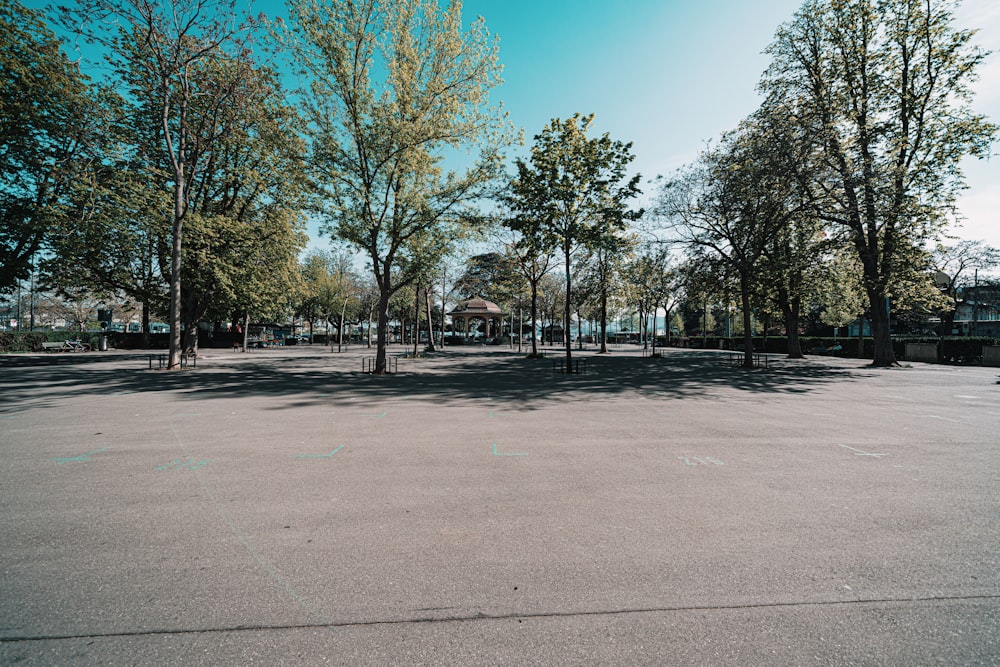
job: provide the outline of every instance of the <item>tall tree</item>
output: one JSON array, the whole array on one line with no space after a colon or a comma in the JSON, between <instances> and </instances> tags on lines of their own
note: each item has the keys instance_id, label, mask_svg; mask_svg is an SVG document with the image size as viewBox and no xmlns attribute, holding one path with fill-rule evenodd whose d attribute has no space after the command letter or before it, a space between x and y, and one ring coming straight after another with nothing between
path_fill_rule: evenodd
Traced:
<instances>
[{"instance_id":1,"label":"tall tree","mask_svg":"<svg viewBox=\"0 0 1000 667\"><path fill-rule=\"evenodd\" d=\"M676 239L696 255L708 255L733 272L740 293L744 338L744 367L753 368L752 315L751 300L767 245L777 231L782 228L789 214L784 198L774 196L779 181L760 158L757 136L752 125L744 124L738 131L725 134L719 145L703 150L698 162L683 169L671 180L661 181L657 204L658 215L667 220Z\"/></svg>"},{"instance_id":2,"label":"tall tree","mask_svg":"<svg viewBox=\"0 0 1000 667\"><path fill-rule=\"evenodd\" d=\"M628 209L629 201L639 194L639 175L628 177L627 168L633 159L631 144L611 139L608 133L594 139L587 136L594 117L577 114L566 120L554 119L535 137L529 161L516 160L517 174L511 186L510 205L514 214L510 219L517 230L523 224L536 225L542 247L559 249L564 261L565 308L564 317L565 327L570 325L572 302L572 269L574 254L578 249L590 247L625 228L628 222L638 218L642 212ZM565 371L572 373L572 347L568 331L565 340Z\"/></svg>"},{"instance_id":3,"label":"tall tree","mask_svg":"<svg viewBox=\"0 0 1000 667\"><path fill-rule=\"evenodd\" d=\"M168 178L172 192L169 298L170 324L169 369L179 369L182 351L181 328L182 306L182 254L185 219L190 210L189 184L203 165L200 160L206 153L206 147L218 137L216 126L199 124L192 119L191 108L200 92L193 83L193 70L221 54L248 56L247 46L257 19L236 10L240 3L234 0L79 0L75 8L62 7L63 21L67 28L104 47L115 70L125 76L141 102L158 115L162 154L170 168ZM230 90L222 89L215 94L226 97ZM108 30L108 25L118 25L118 30Z\"/></svg>"},{"instance_id":4,"label":"tall tree","mask_svg":"<svg viewBox=\"0 0 1000 667\"><path fill-rule=\"evenodd\" d=\"M869 302L875 341L874 366L888 366L896 363L890 339L888 304L899 270L908 263L910 252L934 237L963 184L959 161L966 155L986 156L996 128L971 110L971 85L986 54L972 43L973 32L953 27L953 3L949 0L808 0L790 23L780 28L769 50L773 60L760 85L773 103L785 102L798 108L800 122L809 127L821 159L817 173L831 197L822 214L856 251L863 271L863 287Z\"/></svg>"},{"instance_id":5,"label":"tall tree","mask_svg":"<svg viewBox=\"0 0 1000 667\"><path fill-rule=\"evenodd\" d=\"M396 291L414 281L419 274L407 271L437 262L416 261L416 253L443 255L455 228L471 215L468 209L500 171L502 149L513 138L505 114L490 106L488 92L500 83L498 47L481 18L463 29L461 1L455 0L442 10L434 0L362 0L321 4L307 0L290 1L292 30L289 47L311 84L304 97L311 135L315 176L323 198L331 232L366 253L379 289L376 373L385 374L389 300ZM477 153L470 167L445 174L443 164L447 152L465 148Z\"/></svg>"},{"instance_id":6,"label":"tall tree","mask_svg":"<svg viewBox=\"0 0 1000 667\"><path fill-rule=\"evenodd\" d=\"M60 39L46 26L42 12L26 8L17 0L4 0L0 5L0 291L9 289L28 274L35 255L42 247L65 199L67 190L81 174L83 166L100 156L95 150L100 144L101 117L95 111L87 80L62 52Z\"/></svg>"}]
</instances>

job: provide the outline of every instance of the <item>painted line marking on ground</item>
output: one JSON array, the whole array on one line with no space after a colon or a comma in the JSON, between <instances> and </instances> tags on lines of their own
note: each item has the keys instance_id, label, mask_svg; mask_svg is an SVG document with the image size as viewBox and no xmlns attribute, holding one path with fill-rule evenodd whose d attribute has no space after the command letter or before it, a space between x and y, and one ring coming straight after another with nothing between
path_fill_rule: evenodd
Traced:
<instances>
[{"instance_id":1,"label":"painted line marking on ground","mask_svg":"<svg viewBox=\"0 0 1000 667\"><path fill-rule=\"evenodd\" d=\"M527 456L527 453L508 453L498 452L497 445L495 442L492 446L493 456Z\"/></svg>"},{"instance_id":2,"label":"painted line marking on ground","mask_svg":"<svg viewBox=\"0 0 1000 667\"><path fill-rule=\"evenodd\" d=\"M955 398L966 399L970 399L981 400L982 398L983 397L968 395L954 395Z\"/></svg>"},{"instance_id":3,"label":"painted line marking on ground","mask_svg":"<svg viewBox=\"0 0 1000 667\"><path fill-rule=\"evenodd\" d=\"M934 415L927 415L928 418L946 421L954 423L963 423L962 421Z\"/></svg>"},{"instance_id":4,"label":"painted line marking on ground","mask_svg":"<svg viewBox=\"0 0 1000 667\"><path fill-rule=\"evenodd\" d=\"M841 447L852 451L858 456L867 456L872 457L879 458L889 455L885 453L871 453L848 446L841 444L837 445Z\"/></svg>"},{"instance_id":5,"label":"painted line marking on ground","mask_svg":"<svg viewBox=\"0 0 1000 667\"><path fill-rule=\"evenodd\" d=\"M83 462L93 460L89 457L93 455L109 449L108 447L105 447L73 457L57 457L52 460L59 464L79 461Z\"/></svg>"},{"instance_id":6,"label":"painted line marking on ground","mask_svg":"<svg viewBox=\"0 0 1000 667\"><path fill-rule=\"evenodd\" d=\"M713 457L708 456L702 457L696 457L678 456L677 459L682 461L686 465L694 466L699 465L725 465L725 463Z\"/></svg>"},{"instance_id":7,"label":"painted line marking on ground","mask_svg":"<svg viewBox=\"0 0 1000 667\"><path fill-rule=\"evenodd\" d=\"M326 454L300 454L295 456L295 458L302 459L307 459L330 458L333 456L342 449L343 449L344 445L341 445L336 448L330 452Z\"/></svg>"},{"instance_id":8,"label":"painted line marking on ground","mask_svg":"<svg viewBox=\"0 0 1000 667\"><path fill-rule=\"evenodd\" d=\"M206 466L212 461L206 460L196 461L190 457L185 456L183 459L177 459L168 463L156 467L155 470L159 471L170 470L185 470L183 469L197 470Z\"/></svg>"},{"instance_id":9,"label":"painted line marking on ground","mask_svg":"<svg viewBox=\"0 0 1000 667\"><path fill-rule=\"evenodd\" d=\"M16 415L0 415L0 419L15 419L16 417Z\"/></svg>"},{"instance_id":10,"label":"painted line marking on ground","mask_svg":"<svg viewBox=\"0 0 1000 667\"><path fill-rule=\"evenodd\" d=\"M377 419L381 419L385 417L387 413L386 412L383 412L379 413L362 413L361 416L373 416L377 418Z\"/></svg>"}]
</instances>

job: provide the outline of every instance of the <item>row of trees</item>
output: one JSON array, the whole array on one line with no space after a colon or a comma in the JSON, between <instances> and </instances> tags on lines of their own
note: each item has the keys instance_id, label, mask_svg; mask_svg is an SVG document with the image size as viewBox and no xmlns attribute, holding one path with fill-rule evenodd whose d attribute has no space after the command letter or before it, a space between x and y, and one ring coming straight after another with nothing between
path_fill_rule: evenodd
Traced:
<instances>
[{"instance_id":1,"label":"row of trees","mask_svg":"<svg viewBox=\"0 0 1000 667\"><path fill-rule=\"evenodd\" d=\"M180 0L168 3L93 0L62 10L62 25L70 33L99 46L106 59L99 81L91 81L62 53L62 43L45 24L41 14L6 0L0 4L2 20L4 186L2 192L4 288L10 286L38 263L42 285L66 296L85 291L106 300L124 297L143 304L143 329L147 332L151 312L169 313L171 367L179 367L181 350L197 346L197 323L203 320L243 320L246 313L278 312L285 305L287 286L295 283L306 201L305 148L298 121L274 70L257 61L250 46L257 22L237 19L235 3Z\"/></svg>"},{"instance_id":2,"label":"row of trees","mask_svg":"<svg viewBox=\"0 0 1000 667\"><path fill-rule=\"evenodd\" d=\"M876 334L875 365L893 364L888 311L931 298L929 248L947 223L962 179L957 164L964 155L986 155L996 128L969 110L969 86L984 55L967 32L953 29L951 3L935 0L807 0L791 22L779 28L760 87L765 101L758 111L703 152L696 162L660 182L649 214L636 208L640 178L629 174L631 144L591 134L592 115L551 120L508 176L503 154L519 137L490 94L501 84L498 44L481 19L465 24L457 0L442 8L431 0L290 1L288 25L241 12L234 0L84 0L61 14L63 29L101 47L107 66L93 84L66 58L40 15L11 0L1 0L3 27L3 221L4 285L11 285L41 252L47 282L65 290L81 288L120 293L171 317L171 367L179 367L182 329L193 332L201 319L235 321L296 309L309 318L347 320L346 258L311 258L297 271L305 212L321 216L324 231L363 256L376 287L365 307L377 323L376 373L385 372L390 303L405 291L433 322L430 294L456 244L493 224L505 232L501 252L531 303L533 331L539 282L559 262L565 323L591 299L606 324L614 276L631 272L632 298L640 312L670 311L683 292L702 301L726 291L738 294L746 332L754 309L780 312L793 339L803 307L823 292L830 311L867 312ZM292 105L270 61L280 57L306 81ZM637 233L647 233L657 243L632 258ZM566 336L566 369L572 369L572 348ZM860 293L867 307L850 303Z\"/></svg>"},{"instance_id":3,"label":"row of trees","mask_svg":"<svg viewBox=\"0 0 1000 667\"><path fill-rule=\"evenodd\" d=\"M826 286L828 303L846 305L858 294L865 303L847 307L850 320L864 311L872 324L876 367L896 364L890 338L890 308L934 308L939 293L935 285L931 249L955 214L954 201L963 184L958 164L967 155L986 157L997 128L970 110L971 84L986 53L972 43L973 32L953 29L953 3L921 0L807 0L791 21L780 27L769 52L773 60L758 86L765 99L760 109L702 153L697 162L661 182L656 206L665 239L680 243L715 274L729 275L739 293L745 320L754 307L774 307L783 315L793 355L801 355L794 341L803 304ZM747 339L745 364L753 364Z\"/></svg>"}]
</instances>

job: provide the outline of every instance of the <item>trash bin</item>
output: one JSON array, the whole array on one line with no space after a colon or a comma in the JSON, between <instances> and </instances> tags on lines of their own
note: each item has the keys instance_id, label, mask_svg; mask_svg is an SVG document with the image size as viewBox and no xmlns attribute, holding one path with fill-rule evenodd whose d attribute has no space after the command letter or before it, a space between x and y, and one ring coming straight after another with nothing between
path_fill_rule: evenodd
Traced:
<instances>
[{"instance_id":1,"label":"trash bin","mask_svg":"<svg viewBox=\"0 0 1000 667\"><path fill-rule=\"evenodd\" d=\"M108 336L103 334L99 336L98 347L99 351L108 351Z\"/></svg>"}]
</instances>

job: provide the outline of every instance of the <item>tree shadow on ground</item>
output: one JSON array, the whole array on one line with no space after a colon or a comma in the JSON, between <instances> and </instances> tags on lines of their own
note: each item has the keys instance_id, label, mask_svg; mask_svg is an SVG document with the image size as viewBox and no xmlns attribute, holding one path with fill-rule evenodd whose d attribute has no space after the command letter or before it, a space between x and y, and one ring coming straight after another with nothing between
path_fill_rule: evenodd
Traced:
<instances>
[{"instance_id":1,"label":"tree shadow on ground","mask_svg":"<svg viewBox=\"0 0 1000 667\"><path fill-rule=\"evenodd\" d=\"M148 354L120 354L113 357L74 355L0 358L0 412L48 405L68 396L169 393L195 401L215 398L274 397L273 409L277 409L362 400L373 402L417 398L430 401L489 400L509 403L520 409L534 409L567 400L597 400L625 396L653 395L662 399L716 398L722 395L793 395L809 392L829 383L857 380L868 375L860 369L813 362L774 359L768 368L744 369L730 364L728 354L674 349L661 358L644 358L633 355L577 355L587 372L576 375L563 375L553 368L562 358L529 359L508 351L456 351L426 359L399 359L397 375L378 377L361 373L361 358L324 354L240 357L224 357L203 361L198 368L174 372L148 370Z\"/></svg>"}]
</instances>

